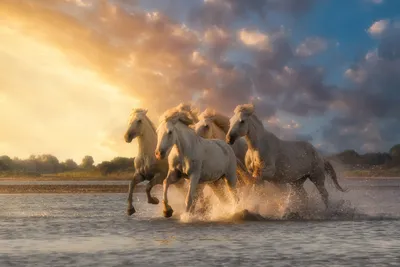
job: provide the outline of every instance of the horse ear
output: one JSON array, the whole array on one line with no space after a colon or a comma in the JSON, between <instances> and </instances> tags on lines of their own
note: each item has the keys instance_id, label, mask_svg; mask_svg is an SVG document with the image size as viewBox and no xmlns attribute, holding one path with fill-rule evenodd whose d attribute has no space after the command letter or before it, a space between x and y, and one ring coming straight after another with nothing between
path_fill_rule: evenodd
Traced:
<instances>
[{"instance_id":1,"label":"horse ear","mask_svg":"<svg viewBox=\"0 0 400 267\"><path fill-rule=\"evenodd\" d=\"M144 115L146 115L148 111L148 109L144 109L143 112Z\"/></svg>"}]
</instances>

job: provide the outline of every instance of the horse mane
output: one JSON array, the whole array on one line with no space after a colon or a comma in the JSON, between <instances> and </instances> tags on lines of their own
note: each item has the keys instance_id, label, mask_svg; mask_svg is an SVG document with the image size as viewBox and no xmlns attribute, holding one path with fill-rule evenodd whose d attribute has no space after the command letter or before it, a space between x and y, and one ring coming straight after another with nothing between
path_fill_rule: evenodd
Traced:
<instances>
[{"instance_id":1,"label":"horse mane","mask_svg":"<svg viewBox=\"0 0 400 267\"><path fill-rule=\"evenodd\" d=\"M235 108L234 113L237 114L235 113L240 113L240 112L245 114L246 115L250 116L251 115L254 113L254 105L252 104L241 104L243 105L239 105Z\"/></svg>"},{"instance_id":2,"label":"horse mane","mask_svg":"<svg viewBox=\"0 0 400 267\"><path fill-rule=\"evenodd\" d=\"M192 105L187 103L181 103L177 106L177 110L181 111L188 112L192 118L193 122L198 122L199 120L199 114L198 110L194 109Z\"/></svg>"},{"instance_id":3,"label":"horse mane","mask_svg":"<svg viewBox=\"0 0 400 267\"><path fill-rule=\"evenodd\" d=\"M214 109L207 108L206 110L201 113L199 117L203 119L209 119L213 121L216 125L226 133L229 131L230 125L229 118L226 116L216 112Z\"/></svg>"},{"instance_id":4,"label":"horse mane","mask_svg":"<svg viewBox=\"0 0 400 267\"><path fill-rule=\"evenodd\" d=\"M154 124L148 117L146 114L148 110L147 109L139 108L133 108L131 112L130 119L130 121L133 117L133 116L137 114L144 113L143 115L144 119L148 122L152 129L156 132L156 128Z\"/></svg>"},{"instance_id":5,"label":"horse mane","mask_svg":"<svg viewBox=\"0 0 400 267\"><path fill-rule=\"evenodd\" d=\"M235 114L240 113L240 112L247 116L251 117L254 121L263 127L264 127L263 123L261 121L255 114L255 109L253 104L243 104L237 106L234 111Z\"/></svg>"},{"instance_id":6,"label":"horse mane","mask_svg":"<svg viewBox=\"0 0 400 267\"><path fill-rule=\"evenodd\" d=\"M178 107L172 108L164 112L164 113L161 117L161 122L176 121L176 122L179 121L188 126L194 124L193 118L191 116L189 112L181 110L179 106Z\"/></svg>"}]
</instances>

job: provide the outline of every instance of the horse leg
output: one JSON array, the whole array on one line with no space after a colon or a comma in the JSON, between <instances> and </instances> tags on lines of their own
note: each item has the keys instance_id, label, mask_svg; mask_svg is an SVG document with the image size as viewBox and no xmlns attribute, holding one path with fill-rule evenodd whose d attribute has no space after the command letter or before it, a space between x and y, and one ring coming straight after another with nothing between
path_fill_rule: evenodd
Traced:
<instances>
[{"instance_id":1,"label":"horse leg","mask_svg":"<svg viewBox=\"0 0 400 267\"><path fill-rule=\"evenodd\" d=\"M190 211L191 213L194 212L195 209L197 204L199 203L199 200L204 206L204 192L203 192L205 185L201 184L198 184L196 191L196 194L193 199L193 203Z\"/></svg>"},{"instance_id":2,"label":"horse leg","mask_svg":"<svg viewBox=\"0 0 400 267\"><path fill-rule=\"evenodd\" d=\"M213 183L209 184L213 192L217 197L221 203L223 203L227 202L227 198L225 193L224 190L225 181L223 179L219 179Z\"/></svg>"},{"instance_id":3,"label":"horse leg","mask_svg":"<svg viewBox=\"0 0 400 267\"><path fill-rule=\"evenodd\" d=\"M239 201L239 199L236 186L237 182L236 168L236 164L235 163L235 168L228 173L225 177L226 181L227 181L228 187L233 197L235 203L236 205Z\"/></svg>"},{"instance_id":4,"label":"horse leg","mask_svg":"<svg viewBox=\"0 0 400 267\"><path fill-rule=\"evenodd\" d=\"M194 172L194 173L190 175L190 181L189 188L186 199L185 203L186 205L186 211L188 214L191 210L191 206L192 208L193 201L196 195L197 187L200 179L200 175L196 172Z\"/></svg>"},{"instance_id":5,"label":"horse leg","mask_svg":"<svg viewBox=\"0 0 400 267\"><path fill-rule=\"evenodd\" d=\"M135 213L136 211L132 203L133 196L133 192L137 184L143 181L144 181L144 177L140 174L139 173L135 173L134 176L129 185L128 198L127 200L128 204L127 213L129 216Z\"/></svg>"},{"instance_id":6,"label":"horse leg","mask_svg":"<svg viewBox=\"0 0 400 267\"><path fill-rule=\"evenodd\" d=\"M328 192L325 187L325 176L323 173L318 175L312 175L314 176L310 177L311 182L315 185L320 194L326 208L327 210L329 207L329 196Z\"/></svg>"},{"instance_id":7,"label":"horse leg","mask_svg":"<svg viewBox=\"0 0 400 267\"><path fill-rule=\"evenodd\" d=\"M161 176L160 173L157 173L149 182L146 187L146 192L148 203L156 205L160 203L159 202L158 198L151 196L150 192L153 187L158 184L162 184L163 181Z\"/></svg>"},{"instance_id":8,"label":"horse leg","mask_svg":"<svg viewBox=\"0 0 400 267\"><path fill-rule=\"evenodd\" d=\"M292 187L298 197L300 198L301 208L306 208L308 205L308 198L307 193L303 186L304 183L308 176L306 176L292 183Z\"/></svg>"},{"instance_id":9,"label":"horse leg","mask_svg":"<svg viewBox=\"0 0 400 267\"><path fill-rule=\"evenodd\" d=\"M163 211L164 217L168 218L172 216L173 212L173 210L169 204L168 203L168 189L170 185L175 183L178 181L176 172L174 171L169 171L167 177L164 179L163 184L163 204L164 206Z\"/></svg>"}]
</instances>

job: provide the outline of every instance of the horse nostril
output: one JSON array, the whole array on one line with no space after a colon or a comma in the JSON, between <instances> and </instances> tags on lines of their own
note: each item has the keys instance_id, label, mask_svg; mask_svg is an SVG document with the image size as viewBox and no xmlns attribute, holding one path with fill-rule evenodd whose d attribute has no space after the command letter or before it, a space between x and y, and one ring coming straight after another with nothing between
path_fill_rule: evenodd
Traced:
<instances>
[{"instance_id":1,"label":"horse nostril","mask_svg":"<svg viewBox=\"0 0 400 267\"><path fill-rule=\"evenodd\" d=\"M226 142L231 145L234 143L235 139L235 137L231 135L228 135L226 138Z\"/></svg>"},{"instance_id":2,"label":"horse nostril","mask_svg":"<svg viewBox=\"0 0 400 267\"><path fill-rule=\"evenodd\" d=\"M155 154L156 158L159 159L163 158L165 153L164 151L158 150L160 151L156 151Z\"/></svg>"},{"instance_id":3,"label":"horse nostril","mask_svg":"<svg viewBox=\"0 0 400 267\"><path fill-rule=\"evenodd\" d=\"M129 134L125 134L125 136L124 137L126 142L129 142L131 139L131 135Z\"/></svg>"}]
</instances>

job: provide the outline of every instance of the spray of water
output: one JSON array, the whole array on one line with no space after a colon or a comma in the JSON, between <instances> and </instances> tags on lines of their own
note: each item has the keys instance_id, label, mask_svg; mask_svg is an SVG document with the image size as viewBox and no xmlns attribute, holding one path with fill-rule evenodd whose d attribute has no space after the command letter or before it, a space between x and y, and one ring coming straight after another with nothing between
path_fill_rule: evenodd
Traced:
<instances>
[{"instance_id":1,"label":"spray of water","mask_svg":"<svg viewBox=\"0 0 400 267\"><path fill-rule=\"evenodd\" d=\"M226 188L225 193L229 200L226 202L221 202L214 194L210 188L205 187L204 192L205 201L198 201L194 214L190 214L185 213L185 207L184 203L185 195L175 190L171 190L169 195L175 212L175 217L184 223L193 222L207 222L226 221L249 220L277 220L290 219L313 220L352 219L357 217L362 218L363 214L358 213L349 201L342 200L342 196L340 196L332 190L330 190L330 207L326 209L322 202L318 192L314 189L312 184L305 184L308 192L308 200L306 205L291 191L289 186L285 189L278 188L271 184L266 183L262 186L245 186L238 189L239 198L239 202L235 203L232 198L230 193Z\"/></svg>"}]
</instances>

